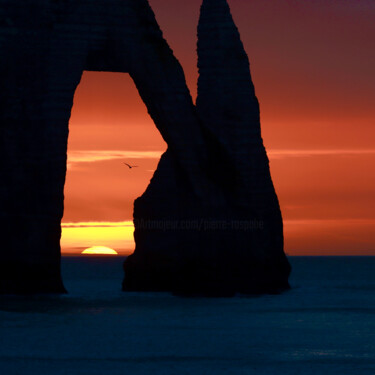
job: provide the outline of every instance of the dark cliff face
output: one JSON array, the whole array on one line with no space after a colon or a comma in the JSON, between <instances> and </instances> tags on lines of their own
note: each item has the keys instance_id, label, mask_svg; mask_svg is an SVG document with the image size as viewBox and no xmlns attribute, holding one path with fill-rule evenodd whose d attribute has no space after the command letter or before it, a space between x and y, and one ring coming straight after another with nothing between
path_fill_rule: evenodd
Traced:
<instances>
[{"instance_id":1,"label":"dark cliff face","mask_svg":"<svg viewBox=\"0 0 375 375\"><path fill-rule=\"evenodd\" d=\"M182 69L165 41L146 0L69 0L58 2L52 0L20 1L0 0L0 130L0 234L3 241L0 250L0 293L65 292L60 275L60 224L63 213L63 192L65 179L68 124L75 90L84 70L126 72L131 75L157 127L169 146L145 194L135 202L136 251L125 263L124 290L170 290L183 293L231 294L235 292L274 291L287 287L289 268L283 252L281 215L269 173L268 162L260 136L259 112L250 77L247 58L225 1L207 1L202 8L199 36L200 81L197 108L193 105ZM223 58L231 48L234 53L230 59ZM221 77L220 86L215 84L217 73ZM216 38L222 31L225 38Z\"/></svg>"}]
</instances>

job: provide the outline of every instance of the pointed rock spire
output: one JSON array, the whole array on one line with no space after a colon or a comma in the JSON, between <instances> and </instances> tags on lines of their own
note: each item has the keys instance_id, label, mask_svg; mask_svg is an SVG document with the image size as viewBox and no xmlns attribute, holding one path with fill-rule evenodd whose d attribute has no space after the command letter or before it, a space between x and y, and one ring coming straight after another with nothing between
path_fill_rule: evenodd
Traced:
<instances>
[{"instance_id":1,"label":"pointed rock spire","mask_svg":"<svg viewBox=\"0 0 375 375\"><path fill-rule=\"evenodd\" d=\"M232 187L229 193L233 217L239 217L246 222L262 223L262 230L246 233L234 229L232 235L231 256L237 264L246 265L241 276L245 280L249 269L256 264L259 269L268 269L260 279L267 274L266 279L270 281L275 277L285 286L290 271L290 267L283 251L283 223L278 199L271 178L268 159L261 136L259 106L251 76L249 61L226 0L203 0L198 29L198 65L199 69L198 94L196 105L202 123L209 131L210 135L218 141L233 169L233 178L229 179Z\"/></svg>"},{"instance_id":2,"label":"pointed rock spire","mask_svg":"<svg viewBox=\"0 0 375 375\"><path fill-rule=\"evenodd\" d=\"M252 143L261 143L260 133L259 110L258 101L255 95L249 67L249 61L241 40L240 35L231 15L230 9L226 0L203 0L198 29L198 63L199 73L197 107L200 114L206 125L218 134L220 141L226 143L228 148L234 152L245 138ZM239 159L244 155L238 155Z\"/></svg>"},{"instance_id":3,"label":"pointed rock spire","mask_svg":"<svg viewBox=\"0 0 375 375\"><path fill-rule=\"evenodd\" d=\"M259 106L250 72L249 60L240 37L239 32L233 20L227 0L203 0L198 28L198 63L199 71L197 109L203 123L216 136L235 166L237 182L241 181L242 191L249 191L249 187L273 190L272 183L269 172L268 162L260 132L260 123Z\"/></svg>"}]
</instances>

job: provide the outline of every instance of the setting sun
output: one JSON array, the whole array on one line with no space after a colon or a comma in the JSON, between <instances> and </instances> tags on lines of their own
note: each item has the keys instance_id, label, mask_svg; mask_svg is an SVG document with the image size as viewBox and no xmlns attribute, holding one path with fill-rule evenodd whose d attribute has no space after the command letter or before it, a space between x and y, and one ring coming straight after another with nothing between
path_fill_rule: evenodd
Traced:
<instances>
[{"instance_id":1,"label":"setting sun","mask_svg":"<svg viewBox=\"0 0 375 375\"><path fill-rule=\"evenodd\" d=\"M82 254L86 254L103 255L118 255L118 253L113 249L107 247L101 246L94 246L89 248L88 248L83 251Z\"/></svg>"}]
</instances>

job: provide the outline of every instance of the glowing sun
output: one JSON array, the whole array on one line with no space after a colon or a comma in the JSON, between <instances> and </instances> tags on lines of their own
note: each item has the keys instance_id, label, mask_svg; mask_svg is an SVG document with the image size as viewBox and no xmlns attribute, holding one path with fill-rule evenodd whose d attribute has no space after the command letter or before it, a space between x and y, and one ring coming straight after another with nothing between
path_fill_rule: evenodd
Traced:
<instances>
[{"instance_id":1,"label":"glowing sun","mask_svg":"<svg viewBox=\"0 0 375 375\"><path fill-rule=\"evenodd\" d=\"M118 255L118 254L114 249L102 246L95 246L88 248L83 251L82 252L81 254L101 255Z\"/></svg>"}]
</instances>

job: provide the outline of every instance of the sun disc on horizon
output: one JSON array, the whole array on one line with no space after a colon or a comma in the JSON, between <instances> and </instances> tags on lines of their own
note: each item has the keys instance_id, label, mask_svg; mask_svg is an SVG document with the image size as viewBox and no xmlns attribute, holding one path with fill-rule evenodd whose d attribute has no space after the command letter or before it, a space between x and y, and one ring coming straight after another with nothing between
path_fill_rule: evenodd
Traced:
<instances>
[{"instance_id":1,"label":"sun disc on horizon","mask_svg":"<svg viewBox=\"0 0 375 375\"><path fill-rule=\"evenodd\" d=\"M117 251L111 248L102 246L94 246L84 250L81 254L101 255L118 255Z\"/></svg>"}]
</instances>

